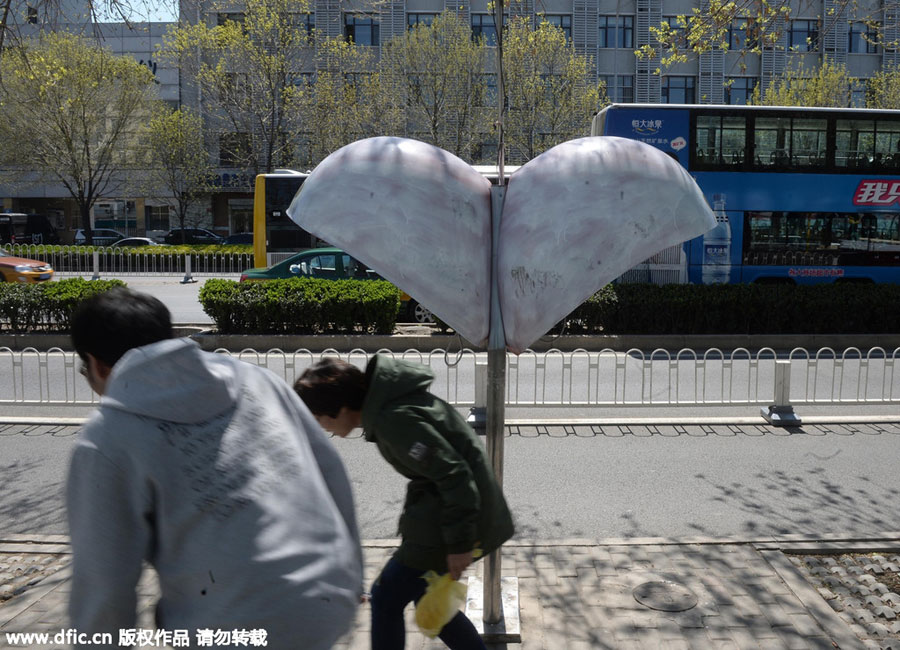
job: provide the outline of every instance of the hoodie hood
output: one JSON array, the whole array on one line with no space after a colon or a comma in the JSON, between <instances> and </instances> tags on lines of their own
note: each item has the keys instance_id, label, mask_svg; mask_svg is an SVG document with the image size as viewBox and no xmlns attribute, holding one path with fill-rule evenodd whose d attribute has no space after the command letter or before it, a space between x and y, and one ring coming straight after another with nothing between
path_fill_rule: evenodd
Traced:
<instances>
[{"instance_id":1,"label":"hoodie hood","mask_svg":"<svg viewBox=\"0 0 900 650\"><path fill-rule=\"evenodd\" d=\"M195 342L183 337L162 341L130 350L115 364L108 380L105 393L100 402L101 406L113 408L135 414L178 423L199 423L234 407L241 384L231 359L203 352Z\"/></svg>"},{"instance_id":2,"label":"hoodie hood","mask_svg":"<svg viewBox=\"0 0 900 650\"><path fill-rule=\"evenodd\" d=\"M376 354L370 361L366 370L368 387L362 410L362 423L367 441L372 441L374 425L379 413L391 402L415 392L427 391L434 379L434 372L425 366Z\"/></svg>"}]
</instances>

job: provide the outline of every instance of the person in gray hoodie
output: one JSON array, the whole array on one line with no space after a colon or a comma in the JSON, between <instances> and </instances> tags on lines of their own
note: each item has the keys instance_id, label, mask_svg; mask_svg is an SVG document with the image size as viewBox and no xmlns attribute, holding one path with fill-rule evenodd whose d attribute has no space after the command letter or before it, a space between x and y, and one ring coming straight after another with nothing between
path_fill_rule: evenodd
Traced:
<instances>
[{"instance_id":1,"label":"person in gray hoodie","mask_svg":"<svg viewBox=\"0 0 900 650\"><path fill-rule=\"evenodd\" d=\"M362 556L349 479L336 451L305 406L287 384L270 372L223 355L204 352L190 339L174 339L168 309L153 297L115 288L84 301L72 318L72 340L88 382L101 397L98 410L81 431L72 456L67 487L67 506L73 556L73 573L69 608L72 628L96 645L119 646L121 631L136 628L136 587L145 560L157 570L161 593L156 609L156 626L165 634L187 634L193 647L203 638L216 639L217 645L244 645L264 638L268 649L328 649L351 625L362 594ZM92 634L109 633L105 643L97 644Z\"/></svg>"}]
</instances>

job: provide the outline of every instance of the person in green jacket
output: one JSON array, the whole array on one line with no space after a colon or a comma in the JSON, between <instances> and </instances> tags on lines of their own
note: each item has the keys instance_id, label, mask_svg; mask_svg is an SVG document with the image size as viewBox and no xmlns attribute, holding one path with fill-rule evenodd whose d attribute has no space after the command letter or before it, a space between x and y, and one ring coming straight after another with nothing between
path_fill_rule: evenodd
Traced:
<instances>
[{"instance_id":1,"label":"person in green jacket","mask_svg":"<svg viewBox=\"0 0 900 650\"><path fill-rule=\"evenodd\" d=\"M472 561L495 550L514 534L513 520L479 438L454 407L427 391L435 376L428 367L376 354L369 362L365 371L338 359L326 358L307 369L293 386L323 427L342 438L361 425L367 441L376 443L382 456L409 481L405 503L399 522L400 547L381 572L372 589L372 649L402 650L405 643L404 608L411 602L417 602L425 592L426 582L422 577L429 569L457 580ZM460 611L438 635L451 649L486 648L472 624Z\"/></svg>"}]
</instances>

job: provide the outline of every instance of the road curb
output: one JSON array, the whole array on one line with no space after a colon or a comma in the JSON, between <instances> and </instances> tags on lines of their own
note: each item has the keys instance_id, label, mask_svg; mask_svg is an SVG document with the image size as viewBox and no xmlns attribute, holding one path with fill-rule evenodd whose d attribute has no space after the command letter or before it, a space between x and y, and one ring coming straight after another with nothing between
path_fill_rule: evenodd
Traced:
<instances>
[{"instance_id":1,"label":"road curb","mask_svg":"<svg viewBox=\"0 0 900 650\"><path fill-rule=\"evenodd\" d=\"M712 425L760 426L777 428L756 416L744 417L699 417L686 415L679 417L661 417L657 418L637 417L561 418L507 418L504 423L506 427L577 426L649 426ZM21 416L0 416L0 425L82 426L91 417ZM802 425L825 424L873 424L898 422L899 418L895 415L849 416L837 416L822 415L818 416L804 416ZM84 407L91 408L92 404L77 404Z\"/></svg>"},{"instance_id":2,"label":"road curb","mask_svg":"<svg viewBox=\"0 0 900 650\"><path fill-rule=\"evenodd\" d=\"M862 537L848 533L771 535L747 537L720 537L704 536L673 538L664 537L562 538L553 539L531 538L513 538L505 543L503 547L579 547L602 546L668 546L691 545L750 545L762 550L813 554L839 551L856 552L863 550L875 550L889 552L900 552L900 531L885 531ZM7 534L0 537L0 552L65 552L61 551L48 551L42 549L69 545L69 537L65 535L23 534ZM400 545L400 538L371 538L361 540L363 548L392 548ZM31 551L4 551L4 547L27 548Z\"/></svg>"}]
</instances>

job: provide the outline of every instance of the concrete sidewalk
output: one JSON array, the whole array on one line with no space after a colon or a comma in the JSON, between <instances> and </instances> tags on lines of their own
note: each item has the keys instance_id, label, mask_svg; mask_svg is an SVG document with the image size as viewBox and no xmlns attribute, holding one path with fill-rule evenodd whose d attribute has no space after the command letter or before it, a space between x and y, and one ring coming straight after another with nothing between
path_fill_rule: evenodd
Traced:
<instances>
[{"instance_id":1,"label":"concrete sidewalk","mask_svg":"<svg viewBox=\"0 0 900 650\"><path fill-rule=\"evenodd\" d=\"M784 537L749 540L693 539L517 540L504 546L503 575L517 577L522 643L496 644L490 647L555 650L606 649L840 649L859 648L900 650L900 531L867 539ZM65 648L66 644L14 645L5 632L58 632L67 628L66 605L69 584L68 547L64 537L29 538L22 536L0 541L0 579L24 566L62 567L0 605L0 648L17 647ZM395 548L397 540L370 540L364 543L367 587ZM139 627L152 628L152 610L158 592L152 571L147 569L140 586ZM361 606L353 630L339 643L339 648L368 648L368 605ZM421 636L408 609L407 648L443 648L443 644ZM483 564L479 563L467 575L480 576Z\"/></svg>"}]
</instances>

